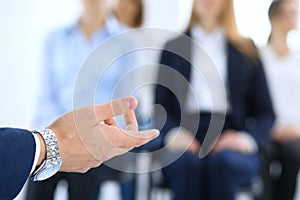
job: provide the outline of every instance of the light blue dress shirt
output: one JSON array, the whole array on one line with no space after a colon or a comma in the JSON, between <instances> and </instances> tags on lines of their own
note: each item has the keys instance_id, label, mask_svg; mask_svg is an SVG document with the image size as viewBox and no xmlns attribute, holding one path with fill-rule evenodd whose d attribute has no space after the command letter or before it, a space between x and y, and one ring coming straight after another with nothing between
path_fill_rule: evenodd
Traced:
<instances>
[{"instance_id":1,"label":"light blue dress shirt","mask_svg":"<svg viewBox=\"0 0 300 200\"><path fill-rule=\"evenodd\" d=\"M122 32L128 30L126 26L122 24L112 15L108 16L108 17L105 25L94 33L88 41L77 23L73 25L51 33L46 42L45 57L44 70L41 89L42 89L37 114L35 127L43 128L48 125L60 115L73 109L73 99L74 87L78 73L82 64L92 51L94 49L105 40ZM104 76L99 77L99 83L96 89L95 98L95 103L101 103L109 101L113 98L129 95L132 95L123 91L123 94L112 94L117 83L121 76L135 67L135 60L134 55L126 55L128 56L123 56L110 66ZM85 98L84 91L80 98ZM123 41L127 44L128 44L128 41ZM110 54L115 52L106 52ZM89 86L89 85L86 86L87 91ZM101 61L101 57L99 57L99 61Z\"/></svg>"}]
</instances>

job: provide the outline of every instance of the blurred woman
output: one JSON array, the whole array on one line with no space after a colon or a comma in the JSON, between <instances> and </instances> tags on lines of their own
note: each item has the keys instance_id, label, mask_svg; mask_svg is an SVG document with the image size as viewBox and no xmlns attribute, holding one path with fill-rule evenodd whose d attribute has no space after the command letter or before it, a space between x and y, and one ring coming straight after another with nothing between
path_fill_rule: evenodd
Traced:
<instances>
[{"instance_id":1,"label":"blurred woman","mask_svg":"<svg viewBox=\"0 0 300 200\"><path fill-rule=\"evenodd\" d=\"M175 71L180 73L189 83L193 89L189 89L188 84L179 81L173 73L167 72L161 68L158 83L164 83L167 87L158 85L156 91L156 104L162 105L167 113L167 119L161 132L165 137L165 143L172 153L182 152L181 156L171 164L164 168L163 172L173 192L175 200L187 199L192 200L208 199L213 200L234 200L238 191L251 183L252 179L259 174L261 152L268 140L274 119L274 115L265 76L257 50L252 41L241 37L236 25L232 0L195 0L190 25L186 33L205 50L207 54L212 60L214 66L204 66L210 63L204 60L203 52L198 52L191 42L182 36L167 43L161 57L161 64L168 66ZM210 125L210 132L223 120L210 121L213 115L219 116L218 119L225 118L224 126L211 152L205 158L199 158L198 154ZM211 84L209 88L205 87L205 80L212 79L218 80L220 78L225 85ZM226 93L227 99L214 102L210 94L221 95L222 91ZM207 75L207 71L200 71L215 66L216 71ZM192 131L194 124L200 125L196 131ZM175 51L187 57L183 58L171 51ZM195 94L197 102L193 101L193 94ZM185 59L192 59L193 65ZM179 95L179 100L175 95L174 91ZM200 121L196 116L200 114ZM218 135L217 131L211 133ZM201 72L200 76L197 71Z\"/></svg>"},{"instance_id":2,"label":"blurred woman","mask_svg":"<svg viewBox=\"0 0 300 200\"><path fill-rule=\"evenodd\" d=\"M44 63L44 73L41 98L39 103L37 121L37 126L44 127L47 123L63 113L70 111L73 107L75 82L81 65L91 52L95 48L103 41L124 31L141 26L143 21L143 9L142 0L121 0L114 6L113 11L109 10L110 0L80 0L83 6L83 10L79 19L72 25L53 32L48 38L46 43ZM48 180L41 182L30 183L27 195L27 199L32 200L38 199L52 200L57 183L62 179L67 180L69 187L69 199L84 199L93 200L98 198L98 194L99 184L104 180L117 178L119 172L103 165L98 168L91 170L85 174L75 174L59 173ZM132 57L122 57L109 67L109 72L101 77L96 77L100 81L96 91L95 101L99 103L111 100L112 97L121 96L121 93L114 96L113 91L122 75L135 67ZM83 94L77 96L79 102L86 102L86 95L83 95L88 91L95 91L92 85L85 84L83 90ZM115 55L115 52L108 51L103 55L103 59L109 53ZM87 83L93 77L86 77ZM98 62L98 66L102 66Z\"/></svg>"},{"instance_id":3,"label":"blurred woman","mask_svg":"<svg viewBox=\"0 0 300 200\"><path fill-rule=\"evenodd\" d=\"M294 0L274 0L269 9L269 17L272 29L267 46L262 49L261 53L264 63L266 73L270 88L272 98L274 103L274 107L277 118L276 124L273 130L272 139L272 153L271 170L274 164L279 162L281 166L281 171L278 175L273 174L271 187L272 195L271 200L290 200L294 199L297 180L300 163L300 108L299 104L300 96L300 51L296 51L289 48L287 40L289 31L296 29L298 22L298 3Z\"/></svg>"}]
</instances>

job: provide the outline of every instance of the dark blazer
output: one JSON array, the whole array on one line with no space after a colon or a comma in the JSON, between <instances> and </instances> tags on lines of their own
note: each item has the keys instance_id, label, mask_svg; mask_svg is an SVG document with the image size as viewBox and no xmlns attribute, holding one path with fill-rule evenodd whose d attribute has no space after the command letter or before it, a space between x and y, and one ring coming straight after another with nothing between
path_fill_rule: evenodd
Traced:
<instances>
[{"instance_id":1,"label":"dark blazer","mask_svg":"<svg viewBox=\"0 0 300 200\"><path fill-rule=\"evenodd\" d=\"M264 72L262 64L259 59L252 60L244 55L227 41L227 70L228 75L227 92L231 109L230 116L230 123L234 129L241 131L245 131L251 134L260 147L265 145L269 138L269 135L275 118ZM186 116L184 108L180 108L180 105L184 105L187 94L188 88L187 84L177 74L165 70L161 67L159 72L158 79L159 84L156 89L156 96L155 103L162 105L165 109L168 115L164 125L160 124L162 135L166 134L170 129L179 125L182 116ZM169 67L183 76L189 83L191 74L191 63L185 59L191 59L191 40L187 37L183 36L167 43L161 57L161 64ZM156 114L158 124L165 121ZM169 89L162 85L171 86ZM225 119L229 121L229 114Z\"/></svg>"},{"instance_id":2,"label":"dark blazer","mask_svg":"<svg viewBox=\"0 0 300 200\"><path fill-rule=\"evenodd\" d=\"M0 131L0 199L5 200L12 199L18 195L24 185L26 181L29 176L33 163L35 154L35 141L32 133L26 130L7 128L1 128Z\"/></svg>"}]
</instances>

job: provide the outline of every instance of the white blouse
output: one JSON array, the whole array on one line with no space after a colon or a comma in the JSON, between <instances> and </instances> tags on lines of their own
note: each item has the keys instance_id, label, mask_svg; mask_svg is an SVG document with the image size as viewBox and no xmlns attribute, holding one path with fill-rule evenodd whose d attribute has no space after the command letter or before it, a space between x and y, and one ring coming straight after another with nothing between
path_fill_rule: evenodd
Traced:
<instances>
[{"instance_id":1,"label":"white blouse","mask_svg":"<svg viewBox=\"0 0 300 200\"><path fill-rule=\"evenodd\" d=\"M195 47L195 45L192 46L192 56L191 61L193 66L191 72L191 79L190 81L192 90L188 91L187 101L186 106L187 111L191 113L200 112L219 112L224 113L229 104L226 95L227 69L227 60L226 41L224 32L222 28L217 28L212 32L208 33L199 26L195 26L191 28L191 36L199 46ZM195 101L194 95L197 99L197 105Z\"/></svg>"},{"instance_id":2,"label":"white blouse","mask_svg":"<svg viewBox=\"0 0 300 200\"><path fill-rule=\"evenodd\" d=\"M282 58L278 57L270 46L265 46L261 51L262 59L264 63L265 71L269 86L272 98L274 108L277 118L276 124L280 126L285 125L300 125L300 52L295 51L286 56Z\"/></svg>"}]
</instances>

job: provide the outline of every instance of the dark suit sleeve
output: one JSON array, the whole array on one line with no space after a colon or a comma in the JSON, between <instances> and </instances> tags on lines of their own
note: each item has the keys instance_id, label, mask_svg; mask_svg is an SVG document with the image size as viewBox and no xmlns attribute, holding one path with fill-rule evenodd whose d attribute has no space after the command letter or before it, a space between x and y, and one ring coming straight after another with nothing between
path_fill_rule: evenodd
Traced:
<instances>
[{"instance_id":1,"label":"dark suit sleeve","mask_svg":"<svg viewBox=\"0 0 300 200\"><path fill-rule=\"evenodd\" d=\"M35 153L35 142L34 137L30 131L19 129L5 128L1 128L0 131L0 200L12 199L18 195L26 181L29 176L33 164Z\"/></svg>"},{"instance_id":2,"label":"dark suit sleeve","mask_svg":"<svg viewBox=\"0 0 300 200\"><path fill-rule=\"evenodd\" d=\"M249 102L251 115L255 117L255 124L252 128L250 125L248 132L254 137L260 147L264 148L269 140L272 127L275 120L275 116L273 108L269 90L266 79L262 64L260 60L258 60L257 65L252 68L253 71L252 76L252 86L250 90Z\"/></svg>"},{"instance_id":3,"label":"dark suit sleeve","mask_svg":"<svg viewBox=\"0 0 300 200\"><path fill-rule=\"evenodd\" d=\"M174 92L174 88L170 87L174 85L173 81L177 79L173 77L177 75L171 73L176 71L172 70L173 65L171 64L173 55L171 52L164 50L162 53L160 63L161 65L159 70L158 75L157 85L155 93L155 103L161 106L165 109L167 116L166 120L161 117L165 115L155 111L155 124L156 128L161 129L162 137L164 137L166 133L174 127L180 126L180 104ZM168 49L167 45L164 49Z\"/></svg>"}]
</instances>

